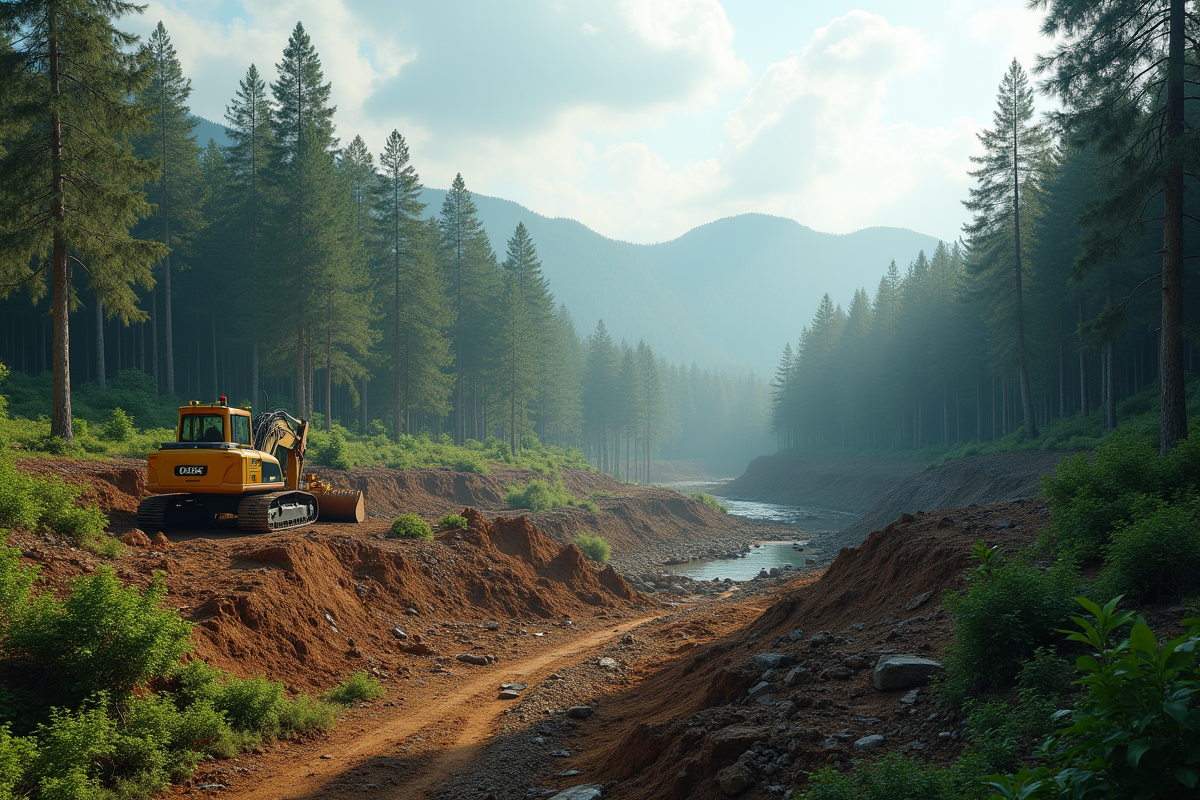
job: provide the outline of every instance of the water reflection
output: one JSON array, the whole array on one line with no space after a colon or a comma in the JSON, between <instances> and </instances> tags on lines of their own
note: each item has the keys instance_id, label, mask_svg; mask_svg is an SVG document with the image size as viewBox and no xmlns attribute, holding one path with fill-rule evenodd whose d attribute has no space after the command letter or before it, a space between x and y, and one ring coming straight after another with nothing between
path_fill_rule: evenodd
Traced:
<instances>
[{"instance_id":1,"label":"water reflection","mask_svg":"<svg viewBox=\"0 0 1200 800\"><path fill-rule=\"evenodd\" d=\"M772 568L785 569L787 564L797 568L804 566L806 556L805 552L794 550L792 542L765 542L751 549L744 557L730 560L697 561L671 567L670 571L700 581L728 578L735 581L753 580L764 569L768 571ZM806 557L813 558L811 549Z\"/></svg>"}]
</instances>

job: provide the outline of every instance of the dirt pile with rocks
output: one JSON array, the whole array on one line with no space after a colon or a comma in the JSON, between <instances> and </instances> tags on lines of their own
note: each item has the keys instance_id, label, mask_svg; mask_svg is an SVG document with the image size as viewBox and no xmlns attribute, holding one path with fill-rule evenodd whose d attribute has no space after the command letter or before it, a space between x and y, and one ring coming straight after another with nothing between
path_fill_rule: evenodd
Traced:
<instances>
[{"instance_id":1,"label":"dirt pile with rocks","mask_svg":"<svg viewBox=\"0 0 1200 800\"><path fill-rule=\"evenodd\" d=\"M876 669L888 675L903 665L938 661L951 639L951 623L941 606L942 592L960 588L971 544L979 539L1013 548L1028 545L1048 519L1043 504L1028 501L904 517L870 536L860 548L844 550L819 579L801 577L784 584L755 621L729 635L685 651L621 695L607 699L603 714L589 724L586 753L566 764L591 781L619 780L613 796L628 800L667 798L777 797L782 788L805 784L807 773L828 764L848 765L852 759L873 759L897 751L941 761L952 759L962 747L961 722L954 711L934 701L919 678L884 692L876 688ZM901 655L918 659L892 663Z\"/></svg>"},{"instance_id":2,"label":"dirt pile with rocks","mask_svg":"<svg viewBox=\"0 0 1200 800\"><path fill-rule=\"evenodd\" d=\"M912 459L863 456L774 455L755 458L742 475L722 488L721 496L857 513L866 512L891 489L905 479L920 472L924 465Z\"/></svg>"}]
</instances>

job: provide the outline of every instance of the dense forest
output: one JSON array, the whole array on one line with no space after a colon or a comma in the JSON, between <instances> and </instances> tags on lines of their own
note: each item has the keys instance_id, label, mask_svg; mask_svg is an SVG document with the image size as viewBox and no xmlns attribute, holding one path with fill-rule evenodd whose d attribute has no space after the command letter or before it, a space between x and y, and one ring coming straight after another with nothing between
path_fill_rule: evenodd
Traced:
<instances>
[{"instance_id":1,"label":"dense forest","mask_svg":"<svg viewBox=\"0 0 1200 800\"><path fill-rule=\"evenodd\" d=\"M482 228L467 183L458 175L438 210L419 202L420 178L403 135L394 130L375 156L362 137L340 138L319 55L298 22L269 85L252 63L234 92L224 119L231 144L198 143L189 102L191 86L162 23L143 44L122 33L102 14L68 15L57 29L52 14L8 21L0 51L0 283L0 360L24 375L53 374L52 432L71 440L71 385L88 381L103 391L109 379L129 369L146 374L163 397L284 406L303 416L365 434L451 436L455 442L496 437L518 451L528 439L581 448L601 469L645 481L650 460L725 458L763 440L770 402L763 380L667 363L645 343L614 342L602 323L583 337L543 276L536 244L520 223L498 254Z\"/></svg>"},{"instance_id":2,"label":"dense forest","mask_svg":"<svg viewBox=\"0 0 1200 800\"><path fill-rule=\"evenodd\" d=\"M1034 111L1035 87L1015 59L1000 83L993 126L978 135L982 146L967 207L973 216L961 240L922 254L904 269L890 263L872 294L863 287L843 306L826 295L795 344L786 343L773 383L772 429L781 448L880 450L950 449L967 442L989 442L1013 435L1036 441L1043 426L1072 416L1089 421L1098 432L1116 428L1118 402L1156 387L1169 424L1163 426L1162 445L1166 450L1186 433L1184 393L1198 367L1194 330L1182 321L1200 316L1200 294L1183 294L1183 275L1193 279L1200 240L1194 227L1180 227L1199 213L1195 193L1170 195L1173 180L1195 185L1194 103L1174 109L1166 68L1130 75L1127 86L1111 83L1084 43L1101 35L1087 30L1038 63L1043 89L1063 102L1063 109L1039 120ZM1167 57L1138 35L1124 44L1163 66ZM1173 144L1175 127L1187 137ZM1067 439L1056 446L1079 447Z\"/></svg>"}]
</instances>

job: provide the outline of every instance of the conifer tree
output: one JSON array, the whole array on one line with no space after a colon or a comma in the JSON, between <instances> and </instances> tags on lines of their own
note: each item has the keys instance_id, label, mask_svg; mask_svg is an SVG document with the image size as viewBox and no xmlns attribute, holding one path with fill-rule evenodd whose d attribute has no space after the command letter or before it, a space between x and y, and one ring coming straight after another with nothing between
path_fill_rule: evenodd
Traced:
<instances>
[{"instance_id":1,"label":"conifer tree","mask_svg":"<svg viewBox=\"0 0 1200 800\"><path fill-rule=\"evenodd\" d=\"M396 319L395 362L398 430L411 435L414 429L413 417L418 414L437 419L444 417L450 412L450 399L453 376L446 371L453 361L449 339L446 334L453 321L453 311L445 291L436 253L440 235L437 220L413 222L404 242L404 254L395 297Z\"/></svg>"},{"instance_id":2,"label":"conifer tree","mask_svg":"<svg viewBox=\"0 0 1200 800\"><path fill-rule=\"evenodd\" d=\"M411 410L414 404L413 377L424 372L404 362L406 357L417 357L412 348L415 337L428 335L429 331L423 327L424 317L415 309L406 309L406 299L423 294L423 287L412 294L406 285L409 274L420 271L416 266L417 259L431 255L428 242L423 240L419 248L414 242L414 236L421 232L419 218L426 206L419 201L420 184L418 175L410 160L409 150L402 135L394 129L388 138L380 158L378 226L386 272L381 276L380 284L390 290L392 327L394 391L394 434L398 441L402 434L409 433ZM435 311L431 318L440 321L441 315ZM405 331L405 318L410 320L410 327Z\"/></svg>"},{"instance_id":3,"label":"conifer tree","mask_svg":"<svg viewBox=\"0 0 1200 800\"><path fill-rule=\"evenodd\" d=\"M1185 0L1035 0L1034 6L1047 9L1042 32L1058 41L1053 53L1038 60L1038 72L1048 75L1044 88L1062 101L1064 108L1056 117L1074 146L1096 149L1106 167L1104 194L1092 203L1083 220L1087 234L1076 268L1079 275L1120 254L1129 239L1141 234L1144 224L1158 215L1160 194L1162 225L1161 272L1161 301L1159 331L1161 451L1165 453L1187 436L1184 336L1184 258L1185 176L1196 171L1198 131L1188 120L1188 83L1194 81L1195 50L1200 24ZM1109 316L1124 316L1127 302L1108 307Z\"/></svg>"},{"instance_id":4,"label":"conifer tree","mask_svg":"<svg viewBox=\"0 0 1200 800\"><path fill-rule=\"evenodd\" d=\"M238 269L239 283L246 289L238 295L249 300L243 307L246 312L259 300L262 283L260 250L265 228L265 174L268 170L274 142L271 125L270 107L265 84L255 65L251 64L239 85L234 98L226 110L226 129L231 142L228 152L231 174L231 202L236 211L232 217L236 222L229 234L237 244L230 254ZM259 397L260 371L261 325L250 325L243 329L251 347L251 402L257 405Z\"/></svg>"},{"instance_id":5,"label":"conifer tree","mask_svg":"<svg viewBox=\"0 0 1200 800\"><path fill-rule=\"evenodd\" d=\"M506 259L503 263L503 283L499 331L495 341L494 361L497 377L495 398L507 416L510 446L515 454L519 449L521 435L532 432L530 412L539 387L538 376L543 366L546 340L553 310L553 302L537 256L534 243L524 223L518 223L513 235L508 241Z\"/></svg>"},{"instance_id":6,"label":"conifer tree","mask_svg":"<svg viewBox=\"0 0 1200 800\"><path fill-rule=\"evenodd\" d=\"M11 46L0 49L0 123L8 137L0 154L0 285L4 294L24 285L35 299L52 292L53 368L51 434L72 441L69 327L72 264L88 271L90 287L108 312L126 322L143 320L133 286L153 287L150 265L165 252L159 244L130 236L130 228L151 210L136 187L154 179L155 165L134 155L127 139L146 128L146 111L129 100L145 87L149 65L144 54L129 54L137 38L114 27L115 19L141 10L137 5L111 0L33 0L0 4L0 33Z\"/></svg>"},{"instance_id":7,"label":"conifer tree","mask_svg":"<svg viewBox=\"0 0 1200 800\"><path fill-rule=\"evenodd\" d=\"M642 472L642 483L649 484L651 480L651 461L652 443L658 432L663 413L662 384L659 373L659 365L651 348L643 341L639 341L636 352L640 397L639 402L641 417L644 468Z\"/></svg>"},{"instance_id":8,"label":"conifer tree","mask_svg":"<svg viewBox=\"0 0 1200 800\"><path fill-rule=\"evenodd\" d=\"M618 399L615 390L619 367L619 353L612 341L601 319L587 344L587 358L583 380L583 416L588 422L588 433L596 445L598 462L602 471L610 471L610 438L614 433L614 424L616 420L615 406Z\"/></svg>"},{"instance_id":9,"label":"conifer tree","mask_svg":"<svg viewBox=\"0 0 1200 800\"><path fill-rule=\"evenodd\" d=\"M167 249L161 263L163 303L162 328L166 395L175 396L175 366L173 298L173 260L176 268L185 269L194 239L203 226L200 198L202 189L199 171L200 149L192 132L196 122L187 105L192 89L190 80L184 76L176 51L161 20L145 45L145 54L152 65L147 86L138 99L150 109L151 131L137 140L137 151L145 158L158 160L160 167L159 179L148 186L147 197L157 207L156 234ZM152 341L156 343L159 326L158 319L153 319ZM152 299L152 309L156 308L157 292ZM150 226L145 224L142 229L148 233ZM156 354L154 361L156 370L158 362Z\"/></svg>"},{"instance_id":10,"label":"conifer tree","mask_svg":"<svg viewBox=\"0 0 1200 800\"><path fill-rule=\"evenodd\" d=\"M1027 359L1025 286L1030 268L1024 261L1023 227L1022 214L1032 210L1035 195L1043 182L1050 143L1049 133L1041 126L1033 123L1033 91L1020 64L1014 58L999 87L993 128L978 135L986 153L971 159L980 168L970 173L978 182L965 204L975 217L965 229L971 239L972 269L978 279L989 284L984 291L995 318L1004 317L1002 325L1012 325L1013 342L1011 352L1018 376L1025 437L1032 440L1038 437ZM1002 274L1010 275L1010 290L1002 290Z\"/></svg>"},{"instance_id":11,"label":"conifer tree","mask_svg":"<svg viewBox=\"0 0 1200 800\"><path fill-rule=\"evenodd\" d=\"M349 186L350 196L350 209L358 254L369 261L372 248L371 238L374 233L372 218L378 200L376 196L377 180L374 163L374 158L362 137L357 134L342 154L338 163ZM359 433L365 433L368 420L368 393L369 371L364 371L360 378L359 397Z\"/></svg>"}]
</instances>

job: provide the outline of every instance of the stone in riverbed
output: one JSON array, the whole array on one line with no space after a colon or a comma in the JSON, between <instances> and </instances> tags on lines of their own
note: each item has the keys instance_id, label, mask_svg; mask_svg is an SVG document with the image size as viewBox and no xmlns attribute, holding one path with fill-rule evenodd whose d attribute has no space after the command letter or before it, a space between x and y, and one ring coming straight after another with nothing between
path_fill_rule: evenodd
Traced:
<instances>
[{"instance_id":1,"label":"stone in riverbed","mask_svg":"<svg viewBox=\"0 0 1200 800\"><path fill-rule=\"evenodd\" d=\"M939 662L911 655L896 655L882 658L877 662L873 675L873 686L880 691L909 689L927 684L933 674L941 670L942 666Z\"/></svg>"}]
</instances>

